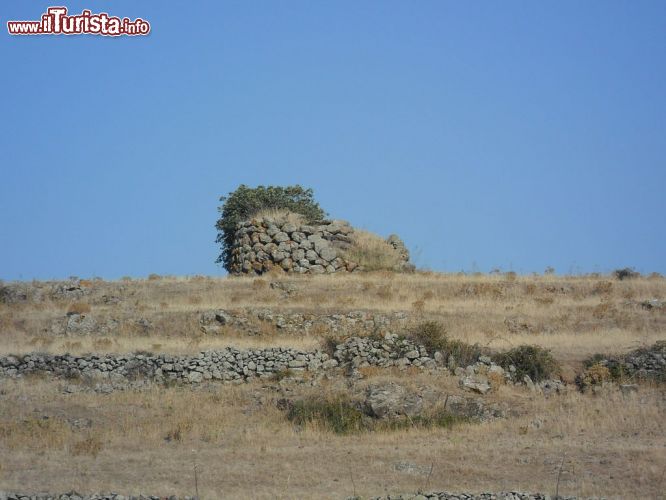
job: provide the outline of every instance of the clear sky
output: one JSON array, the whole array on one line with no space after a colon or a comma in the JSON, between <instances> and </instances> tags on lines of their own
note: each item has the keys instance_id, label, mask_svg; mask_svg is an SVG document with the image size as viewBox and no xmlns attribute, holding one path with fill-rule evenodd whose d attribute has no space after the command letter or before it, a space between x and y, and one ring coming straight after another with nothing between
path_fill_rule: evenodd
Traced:
<instances>
[{"instance_id":1,"label":"clear sky","mask_svg":"<svg viewBox=\"0 0 666 500\"><path fill-rule=\"evenodd\" d=\"M314 189L317 200L333 216L384 235L394 232L404 238L418 266L444 271L488 271L494 268L528 273L552 266L560 273L604 272L627 266L666 273L666 2L662 1L325 1L193 1L54 2L78 13L84 8L150 21L153 30L148 37L47 36L13 37L7 34L7 19L38 19L52 2L2 2L0 161L0 277L4 279L145 276L150 273L223 275L225 270L213 263L219 251L214 242L218 198L240 185L301 184Z\"/></svg>"}]
</instances>

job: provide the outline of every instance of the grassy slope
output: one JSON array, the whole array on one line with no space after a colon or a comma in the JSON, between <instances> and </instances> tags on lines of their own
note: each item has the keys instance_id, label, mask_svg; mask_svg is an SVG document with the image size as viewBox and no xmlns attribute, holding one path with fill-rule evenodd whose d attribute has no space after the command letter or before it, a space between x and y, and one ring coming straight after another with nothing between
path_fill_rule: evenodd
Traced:
<instances>
[{"instance_id":1,"label":"grassy slope","mask_svg":"<svg viewBox=\"0 0 666 500\"><path fill-rule=\"evenodd\" d=\"M61 490L71 489L194 494L193 466L198 462L203 498L303 498L307 497L340 498L356 493L365 496L423 488L428 475L395 471L396 462L407 461L433 470L429 488L473 491L510 489L539 490L553 495L559 464L565 458L559 493L654 498L666 489L666 454L664 388L644 386L637 395L625 397L613 390L599 396L571 394L545 399L518 388L502 387L487 398L509 404L516 416L485 424L465 424L449 430L437 429L337 437L315 428L293 429L273 404L285 391L279 385L257 382L240 386L219 385L208 389L155 388L147 392L85 393L63 394L62 382L36 380L0 381L0 489ZM229 330L219 337L202 336L197 323L199 312L212 308L268 307L283 311L405 310L417 321L423 318L440 319L453 337L501 348L527 342L551 348L559 360L577 370L583 357L598 351L621 352L665 337L666 311L643 309L635 303L650 298L666 299L666 279L644 279L619 281L602 278L423 275L380 274L287 279L296 289L289 297L268 285L273 280L287 280L284 276L249 279L219 279L199 278L85 284L93 290L85 299L95 316L119 319L121 328L105 337L56 338L44 332L53 320L64 317L70 302L0 306L0 351L130 351L140 348L166 352L190 352L222 345L272 345L317 346L321 332L308 335L284 335L267 327L264 335L250 338ZM368 371L365 383L389 378L408 384L432 384L457 390L454 378L409 372ZM313 389L294 383L289 394L332 390L341 380L331 380ZM131 328L131 319L146 318L155 326L144 335ZM118 295L122 300L117 306L102 305L102 295ZM86 423L82 428L72 427L73 418Z\"/></svg>"}]
</instances>

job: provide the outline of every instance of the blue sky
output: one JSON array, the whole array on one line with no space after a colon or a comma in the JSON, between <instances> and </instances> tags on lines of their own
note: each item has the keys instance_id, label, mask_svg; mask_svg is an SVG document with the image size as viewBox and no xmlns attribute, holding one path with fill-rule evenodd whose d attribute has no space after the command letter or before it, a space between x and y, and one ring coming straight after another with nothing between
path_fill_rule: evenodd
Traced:
<instances>
[{"instance_id":1,"label":"blue sky","mask_svg":"<svg viewBox=\"0 0 666 500\"><path fill-rule=\"evenodd\" d=\"M0 39L2 112L0 120L0 279L18 279L165 274L225 274L214 262L219 250L214 243L218 198L242 184L308 185L329 214L383 235L396 232L406 241L417 265L439 271L488 271L497 267L527 273L553 266L559 273L604 272L623 266L666 273L666 172L666 1L463 2L431 1L296 1L172 2L162 1L64 2L71 12L92 11L149 20L153 29L149 36L112 38L89 36L10 37L6 32L7 19L38 19L52 2L2 2L3 33Z\"/></svg>"}]
</instances>

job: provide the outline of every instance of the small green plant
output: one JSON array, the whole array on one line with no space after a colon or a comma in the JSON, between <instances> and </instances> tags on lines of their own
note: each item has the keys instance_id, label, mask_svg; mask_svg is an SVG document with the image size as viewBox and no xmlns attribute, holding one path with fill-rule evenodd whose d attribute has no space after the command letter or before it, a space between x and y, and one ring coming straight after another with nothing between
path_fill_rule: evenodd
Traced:
<instances>
[{"instance_id":1,"label":"small green plant","mask_svg":"<svg viewBox=\"0 0 666 500\"><path fill-rule=\"evenodd\" d=\"M364 414L359 410L344 396L336 396L328 398L313 397L293 402L287 410L287 419L293 423L301 426L314 423L328 429L337 434L348 434L364 430L366 426Z\"/></svg>"},{"instance_id":2,"label":"small green plant","mask_svg":"<svg viewBox=\"0 0 666 500\"><path fill-rule=\"evenodd\" d=\"M446 329L440 322L432 321L425 321L413 328L411 332L411 337L417 342L425 347L430 352L443 351L447 348L449 341Z\"/></svg>"},{"instance_id":3,"label":"small green plant","mask_svg":"<svg viewBox=\"0 0 666 500\"><path fill-rule=\"evenodd\" d=\"M411 417L406 416L386 419L376 419L367 414L346 395L340 394L333 396L312 396L308 398L296 401L283 401L281 407L286 412L286 416L289 421L297 425L313 424L337 434L349 434L361 432L393 431L417 428L423 429L432 428L450 428L455 425L471 421L468 417L451 413L443 408L440 408Z\"/></svg>"},{"instance_id":4,"label":"small green plant","mask_svg":"<svg viewBox=\"0 0 666 500\"><path fill-rule=\"evenodd\" d=\"M550 378L558 372L559 366L549 350L533 345L522 345L510 350L497 354L493 356L495 362L507 370L512 364L516 370L515 375L518 380L522 380L526 374L535 382L539 382Z\"/></svg>"},{"instance_id":5,"label":"small green plant","mask_svg":"<svg viewBox=\"0 0 666 500\"><path fill-rule=\"evenodd\" d=\"M444 355L444 359L448 359L451 355L459 366L465 366L475 363L483 352L481 347L477 344L469 344L459 340L449 339L446 329L440 322L432 321L426 321L419 324L410 331L410 337L417 343L424 346L431 355L438 350Z\"/></svg>"},{"instance_id":6,"label":"small green plant","mask_svg":"<svg viewBox=\"0 0 666 500\"><path fill-rule=\"evenodd\" d=\"M447 429L459 424L471 421L468 417L453 414L443 409L439 409L429 414L424 414L411 417L405 417L376 421L372 430L391 430L391 431L415 428L423 429L436 428L443 428Z\"/></svg>"}]
</instances>

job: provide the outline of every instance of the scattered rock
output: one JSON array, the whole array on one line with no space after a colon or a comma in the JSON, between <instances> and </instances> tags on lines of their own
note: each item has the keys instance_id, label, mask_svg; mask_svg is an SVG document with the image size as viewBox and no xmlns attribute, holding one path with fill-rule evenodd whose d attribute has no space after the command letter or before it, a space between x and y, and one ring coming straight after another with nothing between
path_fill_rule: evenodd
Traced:
<instances>
[{"instance_id":1,"label":"scattered rock","mask_svg":"<svg viewBox=\"0 0 666 500\"><path fill-rule=\"evenodd\" d=\"M461 387L467 390L475 392L483 395L490 391L491 387L486 376L480 375L472 375L470 376L466 376L461 378L459 382Z\"/></svg>"}]
</instances>

